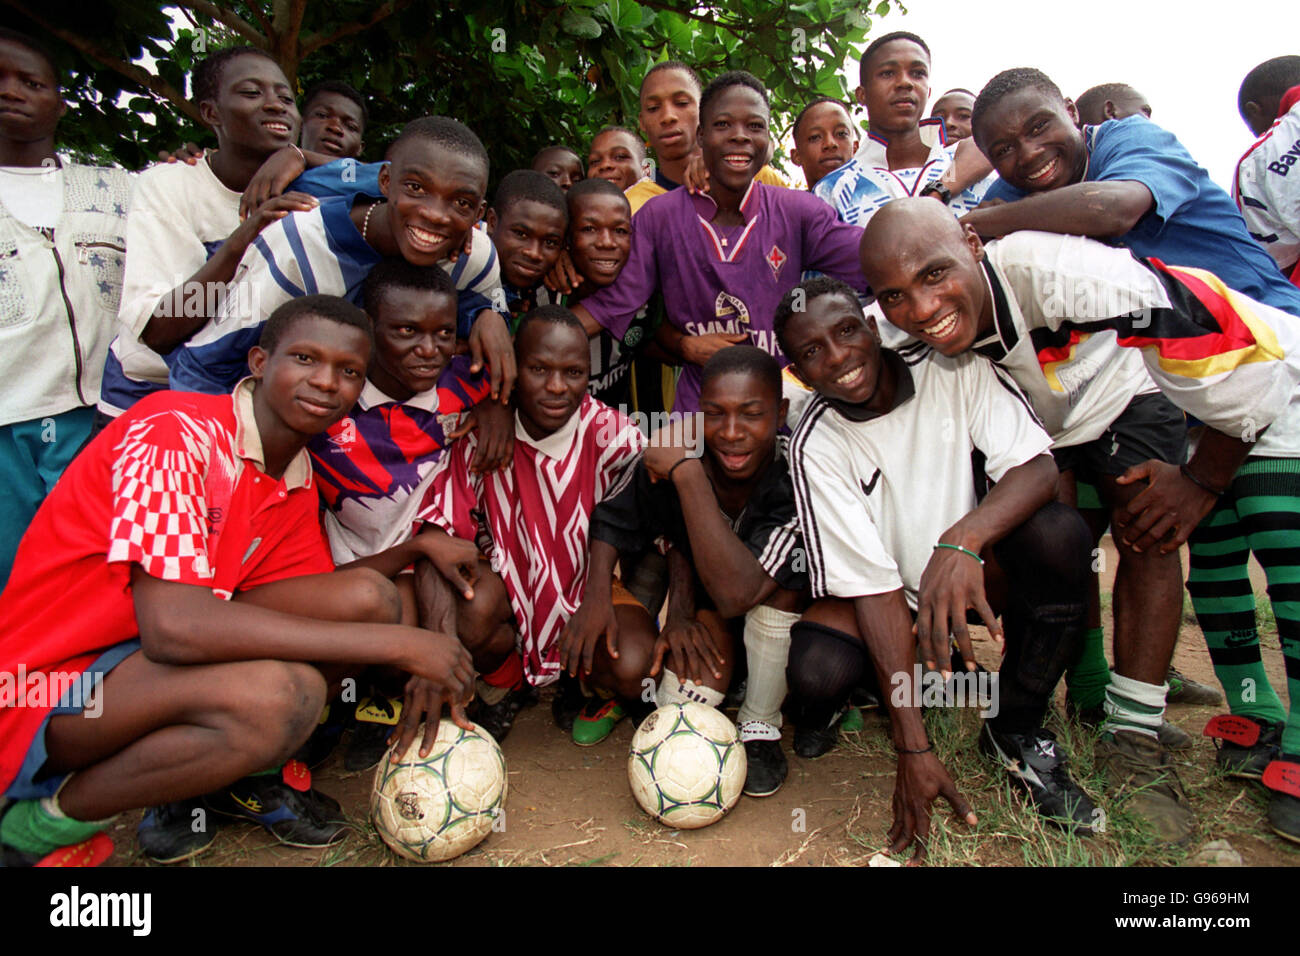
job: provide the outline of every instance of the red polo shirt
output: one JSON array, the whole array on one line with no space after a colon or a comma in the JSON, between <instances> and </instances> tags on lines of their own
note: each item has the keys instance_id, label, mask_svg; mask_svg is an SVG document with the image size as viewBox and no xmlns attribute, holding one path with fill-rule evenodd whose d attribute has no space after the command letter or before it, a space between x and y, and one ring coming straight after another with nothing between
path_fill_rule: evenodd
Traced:
<instances>
[{"instance_id":1,"label":"red polo shirt","mask_svg":"<svg viewBox=\"0 0 1300 956\"><path fill-rule=\"evenodd\" d=\"M279 480L267 476L252 406L253 381L245 380L230 395L214 396L166 391L141 400L100 434L70 465L39 510L18 548L14 571L0 599L0 793L13 781L36 734L55 703L38 685L52 686L49 673L80 674L106 649L139 636L129 579L133 563L155 578L210 588L221 598L283 578L334 570L318 519L318 500L307 452L299 452Z\"/></svg>"}]
</instances>

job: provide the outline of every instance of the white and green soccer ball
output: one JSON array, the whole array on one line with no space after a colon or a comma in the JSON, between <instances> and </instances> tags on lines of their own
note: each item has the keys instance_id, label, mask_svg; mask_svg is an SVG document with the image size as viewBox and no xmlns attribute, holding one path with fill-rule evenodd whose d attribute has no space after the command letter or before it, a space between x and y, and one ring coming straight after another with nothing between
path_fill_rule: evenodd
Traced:
<instances>
[{"instance_id":1,"label":"white and green soccer ball","mask_svg":"<svg viewBox=\"0 0 1300 956\"><path fill-rule=\"evenodd\" d=\"M423 736L423 726L405 754L397 755L391 747L377 770L371 797L371 818L381 838L396 854L417 862L436 862L448 860L469 851L487 836L503 807L507 792L507 778L504 757L496 741L478 725L469 733L448 719L441 720L433 748L427 757L418 756Z\"/></svg>"},{"instance_id":2,"label":"white and green soccer ball","mask_svg":"<svg viewBox=\"0 0 1300 956\"><path fill-rule=\"evenodd\" d=\"M666 826L688 829L705 827L722 818L738 801L746 779L747 765L745 750L731 721L718 710L694 701L663 706L646 717L633 737L628 766L632 794L643 809Z\"/></svg>"}]
</instances>

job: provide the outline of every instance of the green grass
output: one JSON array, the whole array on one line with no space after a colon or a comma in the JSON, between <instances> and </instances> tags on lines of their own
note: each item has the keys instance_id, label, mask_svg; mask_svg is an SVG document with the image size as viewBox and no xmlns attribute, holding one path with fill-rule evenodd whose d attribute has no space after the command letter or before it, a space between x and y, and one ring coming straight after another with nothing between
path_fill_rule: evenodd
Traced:
<instances>
[{"instance_id":1,"label":"green grass","mask_svg":"<svg viewBox=\"0 0 1300 956\"><path fill-rule=\"evenodd\" d=\"M1186 860L1187 851L1165 846L1147 836L1140 823L1131 817L1108 791L1095 764L1094 739L1090 731L1052 715L1048 723L1069 755L1072 774L1105 813L1104 832L1085 837L1067 833L1044 821L1007 774L977 751L976 742L981 718L975 709L933 709L925 715L930 741L962 793L975 809L980 822L972 828L954 817L945 800L936 801L927 858L930 866L1132 866L1175 865ZM843 745L860 756L893 762L895 756L884 732L868 730L856 740L845 740ZM880 836L849 826L848 837L866 850L880 849Z\"/></svg>"}]
</instances>

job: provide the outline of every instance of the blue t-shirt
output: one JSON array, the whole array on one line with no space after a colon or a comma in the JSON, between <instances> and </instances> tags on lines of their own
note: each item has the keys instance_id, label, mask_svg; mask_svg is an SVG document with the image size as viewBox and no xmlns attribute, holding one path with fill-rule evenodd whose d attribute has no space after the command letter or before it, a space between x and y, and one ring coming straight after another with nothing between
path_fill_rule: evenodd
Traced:
<instances>
[{"instance_id":1,"label":"blue t-shirt","mask_svg":"<svg viewBox=\"0 0 1300 956\"><path fill-rule=\"evenodd\" d=\"M285 191L305 192L319 199L339 196L351 199L359 193L373 197L381 196L378 179L383 163L361 163L351 158L343 158L324 165L307 170L290 184Z\"/></svg>"},{"instance_id":2,"label":"blue t-shirt","mask_svg":"<svg viewBox=\"0 0 1300 956\"><path fill-rule=\"evenodd\" d=\"M1083 128L1088 157L1084 181L1137 181L1150 189L1155 206L1126 234L1114 240L1142 258L1157 258L1166 264L1204 269L1220 277L1227 285L1255 299L1300 317L1300 289L1289 283L1266 252L1249 235L1240 212L1226 191L1214 184L1177 138L1140 114ZM1000 179L988 191L985 198L1015 201L1031 195Z\"/></svg>"}]
</instances>

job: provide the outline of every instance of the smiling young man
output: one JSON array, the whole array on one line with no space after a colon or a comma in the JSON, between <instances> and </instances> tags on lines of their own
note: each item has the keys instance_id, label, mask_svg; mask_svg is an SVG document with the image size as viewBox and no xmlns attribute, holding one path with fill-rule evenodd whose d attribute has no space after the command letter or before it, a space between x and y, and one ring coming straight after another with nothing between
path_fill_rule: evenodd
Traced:
<instances>
[{"instance_id":1,"label":"smiling young man","mask_svg":"<svg viewBox=\"0 0 1300 956\"><path fill-rule=\"evenodd\" d=\"M193 70L193 95L202 119L216 136L218 146L191 166L184 163L159 164L144 171L138 177L127 222L127 244L132 252L126 259L117 333L105 364L98 409L104 417L114 417L146 395L167 388L167 365L163 358L219 312L224 293L246 251L269 225L291 212L314 209L317 200L303 193L286 193L262 204L244 219L239 212L243 192L267 158L295 141L300 123L292 89L277 63L262 50L239 46L209 55ZM245 344L243 356L256 341L255 336Z\"/></svg>"},{"instance_id":2,"label":"smiling young man","mask_svg":"<svg viewBox=\"0 0 1300 956\"><path fill-rule=\"evenodd\" d=\"M1002 203L970 212L963 219L982 237L995 237L1025 229L1088 236L1128 247L1137 256L1208 270L1233 289L1300 318L1300 290L1286 281L1270 258L1250 236L1234 203L1173 135L1139 115L1082 129L1076 127L1077 112L1051 80L1039 70L1021 68L1000 72L981 91L974 110L974 138L1002 177L986 195Z\"/></svg>"},{"instance_id":3,"label":"smiling young man","mask_svg":"<svg viewBox=\"0 0 1300 956\"><path fill-rule=\"evenodd\" d=\"M440 460L421 518L453 537L478 543L491 568L482 567L475 588L476 613L518 636L510 654L493 675L494 685L479 688L481 705L498 707L497 738L508 732L513 711L530 699L532 689L556 682L561 672L560 633L581 602L587 575L587 544L590 515L597 503L617 493L627 481L645 443L641 433L623 414L600 403L588 395L589 343L582 326L570 311L560 306L542 306L525 316L514 336L519 365L513 460L504 470L475 475L469 465L479 436L469 435Z\"/></svg>"},{"instance_id":4,"label":"smiling young man","mask_svg":"<svg viewBox=\"0 0 1300 956\"><path fill-rule=\"evenodd\" d=\"M356 298L367 271L384 256L398 256L415 265L437 265L449 272L458 289L458 337L467 338L476 370L486 362L490 368L493 397L508 395L515 371L506 320L492 308L501 288L497 259L490 237L473 227L483 211L489 158L476 134L449 117L431 116L411 121L388 149L387 160L378 177L379 196L358 195L324 200L318 208L290 215L267 228L242 261L240 275L228 293L222 312L166 357L174 388L212 393L222 391L244 371L246 353L271 309L294 296L323 291ZM469 255L462 254L468 235L472 244Z\"/></svg>"},{"instance_id":5,"label":"smiling young man","mask_svg":"<svg viewBox=\"0 0 1300 956\"><path fill-rule=\"evenodd\" d=\"M130 178L124 170L66 163L56 153L56 130L65 111L58 74L48 53L32 38L0 28L0 227L5 249L0 274L0 440L0 484L6 489L0 507L0 590L5 586L19 541L41 503L91 431L106 353L114 334L122 283Z\"/></svg>"},{"instance_id":6,"label":"smiling young man","mask_svg":"<svg viewBox=\"0 0 1300 956\"><path fill-rule=\"evenodd\" d=\"M1233 185L1233 197L1242 213L1251 236L1260 243L1294 285L1300 285L1300 144L1300 56L1291 55L1274 58L1257 66L1243 79L1238 96L1239 111L1247 125L1258 138L1238 163Z\"/></svg>"},{"instance_id":7,"label":"smiling young man","mask_svg":"<svg viewBox=\"0 0 1300 956\"><path fill-rule=\"evenodd\" d=\"M639 136L632 130L622 127L605 127L593 138L588 153L587 163L589 178L603 178L616 185L620 190L625 191L644 178L645 147Z\"/></svg>"},{"instance_id":8,"label":"smiling young man","mask_svg":"<svg viewBox=\"0 0 1300 956\"><path fill-rule=\"evenodd\" d=\"M653 440L631 483L619 495L601 504L593 514L590 582L584 602L570 623L573 658L583 652L588 683L622 698L612 706L596 699L574 724L574 741L591 744L608 735L619 717L640 698L643 677L658 677L658 662L664 662L657 704L692 698L719 706L733 665L731 628L743 626L747 663L746 694L736 721L749 758L745 794L764 797L778 791L789 769L779 741L790 628L803 602L808 578L802 569L803 546L780 430L786 415L780 367L772 356L752 346L734 346L717 352L704 367L701 400L704 454L694 458L682 440ZM627 624L610 587L616 557L646 552L662 536L688 574L674 580L663 632Z\"/></svg>"},{"instance_id":9,"label":"smiling young man","mask_svg":"<svg viewBox=\"0 0 1300 956\"><path fill-rule=\"evenodd\" d=\"M1186 842L1193 824L1175 772L1156 740L1167 690L1164 680L1181 616L1181 571L1177 548L1192 536L1192 571L1188 586L1234 713L1252 718L1259 741L1239 734L1220 750L1219 765L1233 773L1253 768L1257 777L1276 755L1282 710L1264 677L1253 635L1253 597L1244 568L1250 548L1258 548L1271 582L1285 580L1296 554L1295 459L1300 453L1300 336L1289 314L1246 298L1206 271L1165 265L1083 238L1025 231L982 246L974 232L916 201L894 205L871 222L864 243L863 267L889 320L947 356L973 351L1008 369L1056 438L1054 451L1062 472L1092 475L1109 509L1120 558L1115 591L1115 670L1105 691L1107 718L1097 753L1113 786L1129 792L1132 807L1166 842ZM1175 404L1207 425L1189 462L1183 464L1181 420L1155 402ZM1274 826L1295 838L1300 825L1300 793L1275 796ZM1290 661L1300 653L1289 627L1282 646ZM1300 753L1300 734L1289 730L1283 750ZM1140 376L1130 356L1141 356L1148 376Z\"/></svg>"},{"instance_id":10,"label":"smiling young man","mask_svg":"<svg viewBox=\"0 0 1300 956\"><path fill-rule=\"evenodd\" d=\"M653 293L662 290L668 321L657 333L656 342L683 363L674 409L680 412L698 411L700 369L717 350L744 340L781 359L770 321L776 305L807 268L844 278L865 290L856 260L860 229L837 221L833 211L807 192L765 186L754 178L766 160L769 143L769 106L763 85L749 73L731 72L712 80L701 99L699 136L711 180L708 195L677 189L649 201L634 215L632 253L617 282L585 299L574 311L593 333L604 327L620 340Z\"/></svg>"},{"instance_id":11,"label":"smiling young man","mask_svg":"<svg viewBox=\"0 0 1300 956\"><path fill-rule=\"evenodd\" d=\"M1018 390L995 369L973 355L949 359L917 343L904 352L884 351L852 288L825 277L801 284L782 301L775 324L795 374L815 391L790 441L790 463L815 605L792 630L788 677L793 700L806 707L842 701L870 665L887 694L894 746L899 755L890 850L898 852L915 840L923 857L932 800L942 794L969 824L976 817L933 752L920 717L919 690L897 694L912 683L918 648L926 667L950 670L952 634L968 671L976 668L966 617L972 609L1004 648L995 694L996 713L982 722L980 748L1000 762L1045 817L1068 829L1086 831L1094 824L1092 803L1068 775L1065 754L1042 724L1053 692L1081 634L1088 555L1088 529L1075 511L1053 501L1058 472L1048 452L1051 442ZM984 457L979 476L971 456Z\"/></svg>"},{"instance_id":12,"label":"smiling young man","mask_svg":"<svg viewBox=\"0 0 1300 956\"><path fill-rule=\"evenodd\" d=\"M450 579L458 562L475 563L472 545L468 555L446 546L447 537L422 535L417 513L432 482L435 464L462 430L461 417L471 417L481 432L478 445L497 459L508 459L512 433L511 415L500 403L483 401L489 393L486 377L470 372L468 356L455 356L457 295L450 277L437 266L414 266L399 258L383 260L370 271L363 286L365 308L374 328L375 347L364 388L347 416L313 439L308 447L324 507L324 523L335 564L371 567L396 582L405 599L403 622L455 634L433 606L442 595L429 596L414 584L418 575L405 573L420 561L429 561ZM348 770L366 770L382 758L390 731L404 715L402 727L417 727L422 711L402 710L407 674L371 674L369 696L355 700L356 727L343 762ZM478 671L489 674L499 663L479 648L467 626L461 636ZM336 721L332 728L335 738L342 721Z\"/></svg>"},{"instance_id":13,"label":"smiling young man","mask_svg":"<svg viewBox=\"0 0 1300 956\"><path fill-rule=\"evenodd\" d=\"M654 175L638 182L626 192L635 215L650 198L675 189L685 181L689 163L698 153L702 84L694 69L679 61L664 61L653 66L643 78L639 93L638 127L646 136L656 161ZM788 183L765 160L755 179L767 185L786 187Z\"/></svg>"},{"instance_id":14,"label":"smiling young man","mask_svg":"<svg viewBox=\"0 0 1300 956\"><path fill-rule=\"evenodd\" d=\"M537 306L540 293L543 304L548 304L543 279L555 265L564 247L569 215L565 192L543 173L532 170L514 170L501 180L486 218L486 227L498 254L506 305L509 310L512 326L525 314Z\"/></svg>"},{"instance_id":15,"label":"smiling young man","mask_svg":"<svg viewBox=\"0 0 1300 956\"><path fill-rule=\"evenodd\" d=\"M797 116L792 131L794 145L790 159L804 171L807 189L811 190L827 175L851 160L858 147L859 136L848 108L843 102L830 97L820 97L805 107Z\"/></svg>"},{"instance_id":16,"label":"smiling young man","mask_svg":"<svg viewBox=\"0 0 1300 956\"><path fill-rule=\"evenodd\" d=\"M610 286L617 280L631 253L631 206L615 183L594 176L572 188L567 195L569 214L568 250L572 263L583 280L582 284L562 300L562 304L573 305L600 289ZM648 340L645 317L639 315L621 341L604 329L591 339L591 366L589 390L594 397L613 408L631 408L633 401L630 370L639 350Z\"/></svg>"},{"instance_id":17,"label":"smiling young man","mask_svg":"<svg viewBox=\"0 0 1300 956\"><path fill-rule=\"evenodd\" d=\"M23 687L0 708L0 783L9 801L0 820L5 863L32 863L56 849L86 841L122 810L200 796L211 813L249 817L289 845L323 846L342 838L347 829L337 804L310 789L309 773L269 773L307 738L325 702L326 681L317 667L359 662L401 666L461 700L473 677L469 659L454 637L396 625L399 604L393 585L368 570L335 574L320 530L306 442L343 416L360 392L371 347L367 320L359 310L331 296L299 298L275 311L250 359L252 376L226 397L163 392L140 401L86 448L42 507L21 546L19 569L0 599L0 658L5 673L74 673L79 679L62 700L36 699ZM215 831L214 818L196 832L190 811L162 819L156 808L141 827L143 848L156 859L180 859L205 847ZM98 863L112 848L101 838L60 860Z\"/></svg>"}]
</instances>

